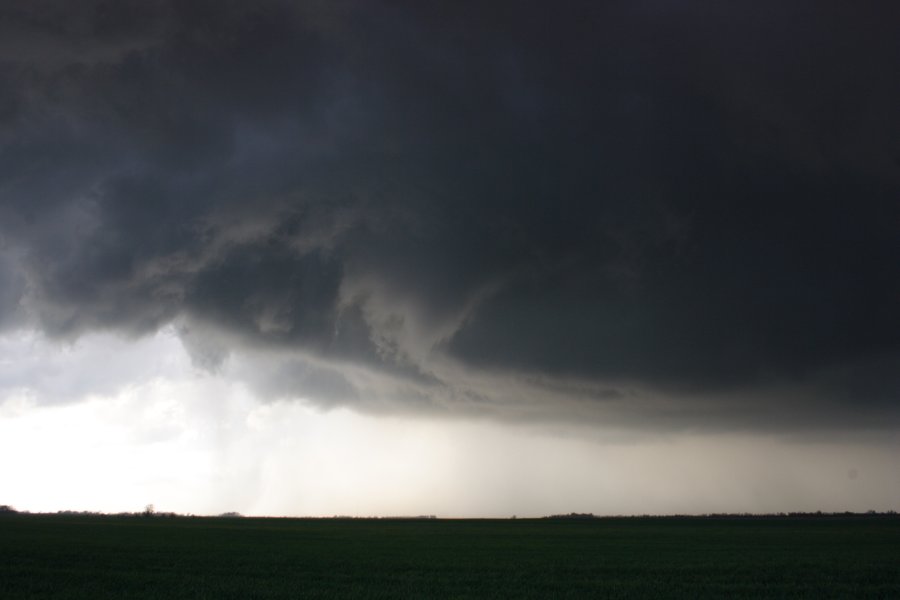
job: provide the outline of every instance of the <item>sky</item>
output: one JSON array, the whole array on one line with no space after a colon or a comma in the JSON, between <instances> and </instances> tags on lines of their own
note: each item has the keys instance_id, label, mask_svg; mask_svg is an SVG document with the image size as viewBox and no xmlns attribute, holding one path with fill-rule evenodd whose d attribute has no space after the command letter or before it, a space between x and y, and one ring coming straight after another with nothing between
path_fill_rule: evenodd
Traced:
<instances>
[{"instance_id":1,"label":"sky","mask_svg":"<svg viewBox=\"0 0 900 600\"><path fill-rule=\"evenodd\" d=\"M413 2L381 0L27 0L0 0L0 456L0 502L22 510L167 511L196 514L500 517L589 512L600 514L900 510L900 66L900 7L886 2L646 0L590 2Z\"/></svg>"}]
</instances>

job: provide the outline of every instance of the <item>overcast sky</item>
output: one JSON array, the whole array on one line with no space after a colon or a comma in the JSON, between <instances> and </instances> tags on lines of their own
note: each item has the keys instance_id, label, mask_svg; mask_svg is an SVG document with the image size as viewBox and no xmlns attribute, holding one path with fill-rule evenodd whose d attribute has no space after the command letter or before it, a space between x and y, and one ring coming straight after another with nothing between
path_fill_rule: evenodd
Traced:
<instances>
[{"instance_id":1,"label":"overcast sky","mask_svg":"<svg viewBox=\"0 0 900 600\"><path fill-rule=\"evenodd\" d=\"M31 510L167 510L196 513L498 516L580 512L603 514L900 509L900 72L900 7L888 2L639 0L598 2L200 1L0 0L0 453L0 502Z\"/></svg>"}]
</instances>

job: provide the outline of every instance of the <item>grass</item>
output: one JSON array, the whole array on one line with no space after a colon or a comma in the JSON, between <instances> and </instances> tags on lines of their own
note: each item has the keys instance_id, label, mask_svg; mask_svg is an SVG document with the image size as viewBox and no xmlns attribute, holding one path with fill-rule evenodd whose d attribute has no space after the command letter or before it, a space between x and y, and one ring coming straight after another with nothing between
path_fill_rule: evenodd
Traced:
<instances>
[{"instance_id":1,"label":"grass","mask_svg":"<svg viewBox=\"0 0 900 600\"><path fill-rule=\"evenodd\" d=\"M101 516L1 515L0 520L0 598L160 598L526 598L900 598L900 519L855 517L739 519L455 520L342 520L107 517Z\"/></svg>"}]
</instances>

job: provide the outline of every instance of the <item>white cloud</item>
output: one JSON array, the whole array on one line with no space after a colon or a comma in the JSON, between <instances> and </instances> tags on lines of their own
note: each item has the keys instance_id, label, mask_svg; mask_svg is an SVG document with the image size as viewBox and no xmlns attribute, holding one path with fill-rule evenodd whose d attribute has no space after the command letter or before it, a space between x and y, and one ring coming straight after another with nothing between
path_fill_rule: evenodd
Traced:
<instances>
[{"instance_id":1,"label":"white cloud","mask_svg":"<svg viewBox=\"0 0 900 600\"><path fill-rule=\"evenodd\" d=\"M137 339L131 339L108 333L95 333L83 336L73 342L58 342L33 331L24 330L12 331L0 337L0 398L16 392L31 394L39 404L55 404L79 401L90 395L110 395L127 386L139 385L156 378L183 378L188 376L192 369L172 328L166 328L153 335Z\"/></svg>"}]
</instances>

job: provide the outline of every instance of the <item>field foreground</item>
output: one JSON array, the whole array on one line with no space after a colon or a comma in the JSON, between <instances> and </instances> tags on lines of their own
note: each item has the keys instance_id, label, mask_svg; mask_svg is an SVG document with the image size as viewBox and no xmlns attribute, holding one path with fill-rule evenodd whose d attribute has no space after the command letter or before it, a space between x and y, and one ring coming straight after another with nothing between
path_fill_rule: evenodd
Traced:
<instances>
[{"instance_id":1,"label":"field foreground","mask_svg":"<svg viewBox=\"0 0 900 600\"><path fill-rule=\"evenodd\" d=\"M848 517L747 519L653 518L570 520L342 520L0 515L0 598L242 598L588 598L900 598L900 519Z\"/></svg>"}]
</instances>

